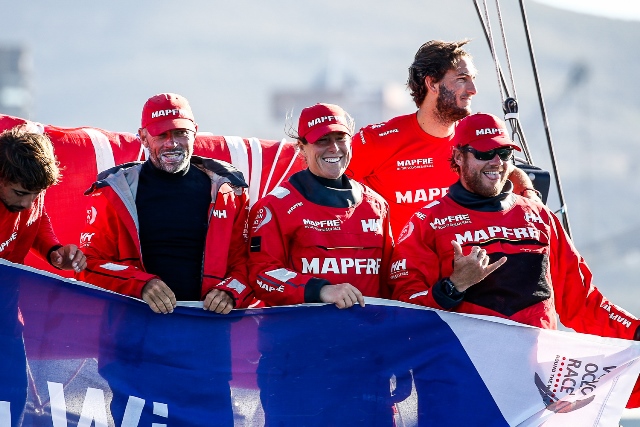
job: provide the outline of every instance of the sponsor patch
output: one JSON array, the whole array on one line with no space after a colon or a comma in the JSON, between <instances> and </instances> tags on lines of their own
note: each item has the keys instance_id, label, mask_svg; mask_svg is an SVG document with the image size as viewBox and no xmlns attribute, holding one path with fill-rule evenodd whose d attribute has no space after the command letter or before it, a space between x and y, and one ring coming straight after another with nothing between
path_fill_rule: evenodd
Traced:
<instances>
[{"instance_id":1,"label":"sponsor patch","mask_svg":"<svg viewBox=\"0 0 640 427\"><path fill-rule=\"evenodd\" d=\"M116 271L121 271L125 270L130 267L129 266L112 263L106 263L102 265L99 266L102 268L107 270Z\"/></svg>"},{"instance_id":2,"label":"sponsor patch","mask_svg":"<svg viewBox=\"0 0 640 427\"><path fill-rule=\"evenodd\" d=\"M414 226L413 222L409 221L402 230L398 238L398 242L397 243L399 244L407 238L412 234L414 230Z\"/></svg>"},{"instance_id":3,"label":"sponsor patch","mask_svg":"<svg viewBox=\"0 0 640 427\"><path fill-rule=\"evenodd\" d=\"M414 294L409 297L409 299L413 299L418 297L427 295L429 291L427 290L426 290Z\"/></svg>"},{"instance_id":4,"label":"sponsor patch","mask_svg":"<svg viewBox=\"0 0 640 427\"><path fill-rule=\"evenodd\" d=\"M272 218L272 214L267 207L262 207L257 213L252 227L254 232L258 231L261 227L270 222Z\"/></svg>"},{"instance_id":5,"label":"sponsor patch","mask_svg":"<svg viewBox=\"0 0 640 427\"><path fill-rule=\"evenodd\" d=\"M235 279L232 279L229 283L224 286L228 288L234 290L239 294L241 294L246 288L246 286L242 284L242 283Z\"/></svg>"},{"instance_id":6,"label":"sponsor patch","mask_svg":"<svg viewBox=\"0 0 640 427\"><path fill-rule=\"evenodd\" d=\"M281 199L290 194L289 190L283 187L277 186L279 187L274 188L269 194L279 199Z\"/></svg>"},{"instance_id":7,"label":"sponsor patch","mask_svg":"<svg viewBox=\"0 0 640 427\"><path fill-rule=\"evenodd\" d=\"M90 225L94 223L96 218L97 212L96 208L92 206L88 210L87 208L87 212L86 223Z\"/></svg>"},{"instance_id":8,"label":"sponsor patch","mask_svg":"<svg viewBox=\"0 0 640 427\"><path fill-rule=\"evenodd\" d=\"M285 282L296 277L297 273L290 270L283 268L279 268L281 269L272 270L265 273L266 275L271 277L279 281L284 282Z\"/></svg>"}]
</instances>

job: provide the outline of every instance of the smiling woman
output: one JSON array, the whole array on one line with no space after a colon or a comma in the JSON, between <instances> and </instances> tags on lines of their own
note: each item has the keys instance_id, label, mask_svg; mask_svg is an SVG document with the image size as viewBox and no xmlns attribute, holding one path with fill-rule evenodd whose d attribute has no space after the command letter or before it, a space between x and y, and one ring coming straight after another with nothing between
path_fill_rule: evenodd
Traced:
<instances>
[{"instance_id":1,"label":"smiling woman","mask_svg":"<svg viewBox=\"0 0 640 427\"><path fill-rule=\"evenodd\" d=\"M270 306L306 303L330 303L341 309L357 310L356 305L364 306L364 297L388 297L385 275L392 246L387 203L375 191L343 175L351 159L351 139L354 129L353 120L341 107L331 104L317 104L302 110L296 134L290 136L296 139L308 168L293 175L285 182L255 204L250 215L250 283L258 297ZM284 343L274 346L265 338L266 348L260 348L262 354L258 370L261 398L267 425L377 425L392 426L392 418L389 374L382 372L358 376L371 379L349 387L339 387L339 378L317 378L307 364L318 352L309 348L290 348ZM279 406L297 392L315 397L293 409ZM297 374L287 375L274 367L273 362L287 358L288 369ZM277 325L262 321L260 328L263 337L267 337ZM339 409L346 401L359 408L349 412L351 418L345 420L345 411ZM326 331L329 336L339 336L340 331ZM298 362L305 366L292 365Z\"/></svg>"}]
</instances>

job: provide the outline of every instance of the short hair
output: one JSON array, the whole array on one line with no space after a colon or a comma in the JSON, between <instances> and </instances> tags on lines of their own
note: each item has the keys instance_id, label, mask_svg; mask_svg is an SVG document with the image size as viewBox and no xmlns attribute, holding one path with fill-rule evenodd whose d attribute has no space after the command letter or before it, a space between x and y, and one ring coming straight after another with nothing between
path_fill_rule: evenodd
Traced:
<instances>
[{"instance_id":1,"label":"short hair","mask_svg":"<svg viewBox=\"0 0 640 427\"><path fill-rule=\"evenodd\" d=\"M20 185L29 191L42 191L57 183L61 177L59 163L54 155L53 146L49 138L44 134L30 132L18 127L0 133L0 180Z\"/></svg>"},{"instance_id":2,"label":"short hair","mask_svg":"<svg viewBox=\"0 0 640 427\"><path fill-rule=\"evenodd\" d=\"M460 59L464 57L471 58L471 56L461 47L472 41L468 39L452 42L447 42L439 40L432 40L423 44L418 50L411 65L408 70L409 74L407 82L407 87L411 90L411 95L417 107L419 107L425 99L427 92L424 80L427 76L432 77L436 82L440 82L448 70L455 69Z\"/></svg>"}]
</instances>

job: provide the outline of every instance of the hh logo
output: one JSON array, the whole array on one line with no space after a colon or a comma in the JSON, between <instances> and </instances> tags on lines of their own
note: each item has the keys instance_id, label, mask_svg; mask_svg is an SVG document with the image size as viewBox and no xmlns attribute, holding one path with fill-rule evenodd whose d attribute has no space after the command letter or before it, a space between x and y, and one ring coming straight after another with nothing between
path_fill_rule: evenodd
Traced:
<instances>
[{"instance_id":1,"label":"hh logo","mask_svg":"<svg viewBox=\"0 0 640 427\"><path fill-rule=\"evenodd\" d=\"M94 233L81 233L80 238L80 243L81 247L88 246L91 242L92 237L96 234Z\"/></svg>"},{"instance_id":2,"label":"hh logo","mask_svg":"<svg viewBox=\"0 0 640 427\"><path fill-rule=\"evenodd\" d=\"M213 216L217 218L227 218L227 215L226 210L213 210Z\"/></svg>"},{"instance_id":3,"label":"hh logo","mask_svg":"<svg viewBox=\"0 0 640 427\"><path fill-rule=\"evenodd\" d=\"M380 219L370 219L366 220L361 220L362 227L364 232L379 232L377 231L381 229L381 224Z\"/></svg>"}]
</instances>

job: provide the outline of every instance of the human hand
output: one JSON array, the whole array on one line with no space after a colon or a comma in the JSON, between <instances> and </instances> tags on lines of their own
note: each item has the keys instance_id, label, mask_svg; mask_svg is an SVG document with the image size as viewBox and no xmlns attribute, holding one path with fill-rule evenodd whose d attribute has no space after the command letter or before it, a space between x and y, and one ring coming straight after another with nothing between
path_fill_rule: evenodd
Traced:
<instances>
[{"instance_id":1,"label":"human hand","mask_svg":"<svg viewBox=\"0 0 640 427\"><path fill-rule=\"evenodd\" d=\"M86 268L86 258L82 251L78 249L77 245L69 244L56 249L50 253L50 262L55 267L64 270L73 270L76 272L80 272Z\"/></svg>"},{"instance_id":2,"label":"human hand","mask_svg":"<svg viewBox=\"0 0 640 427\"><path fill-rule=\"evenodd\" d=\"M538 191L532 188L525 188L521 193L522 196L539 203L543 204L542 200L541 199L541 193Z\"/></svg>"},{"instance_id":3,"label":"human hand","mask_svg":"<svg viewBox=\"0 0 640 427\"><path fill-rule=\"evenodd\" d=\"M213 311L220 314L229 314L234 307L235 303L234 299L225 291L215 288L208 292L203 303L203 308L206 310Z\"/></svg>"},{"instance_id":4,"label":"human hand","mask_svg":"<svg viewBox=\"0 0 640 427\"><path fill-rule=\"evenodd\" d=\"M364 297L358 288L348 283L341 283L343 284L331 285L326 285L321 288L320 295L320 299L322 302L335 304L340 309L349 308L358 303L361 307L365 307Z\"/></svg>"},{"instance_id":5,"label":"human hand","mask_svg":"<svg viewBox=\"0 0 640 427\"><path fill-rule=\"evenodd\" d=\"M482 280L506 262L508 258L504 257L489 265L490 259L485 250L477 246L473 246L469 255L464 257L461 246L457 241L453 240L452 243L454 251L453 272L449 278L459 292L462 292Z\"/></svg>"},{"instance_id":6,"label":"human hand","mask_svg":"<svg viewBox=\"0 0 640 427\"><path fill-rule=\"evenodd\" d=\"M143 288L141 297L150 307L155 312L165 314L173 312L173 311L176 306L176 300L175 295L168 285L158 278L154 278L147 282Z\"/></svg>"}]
</instances>

